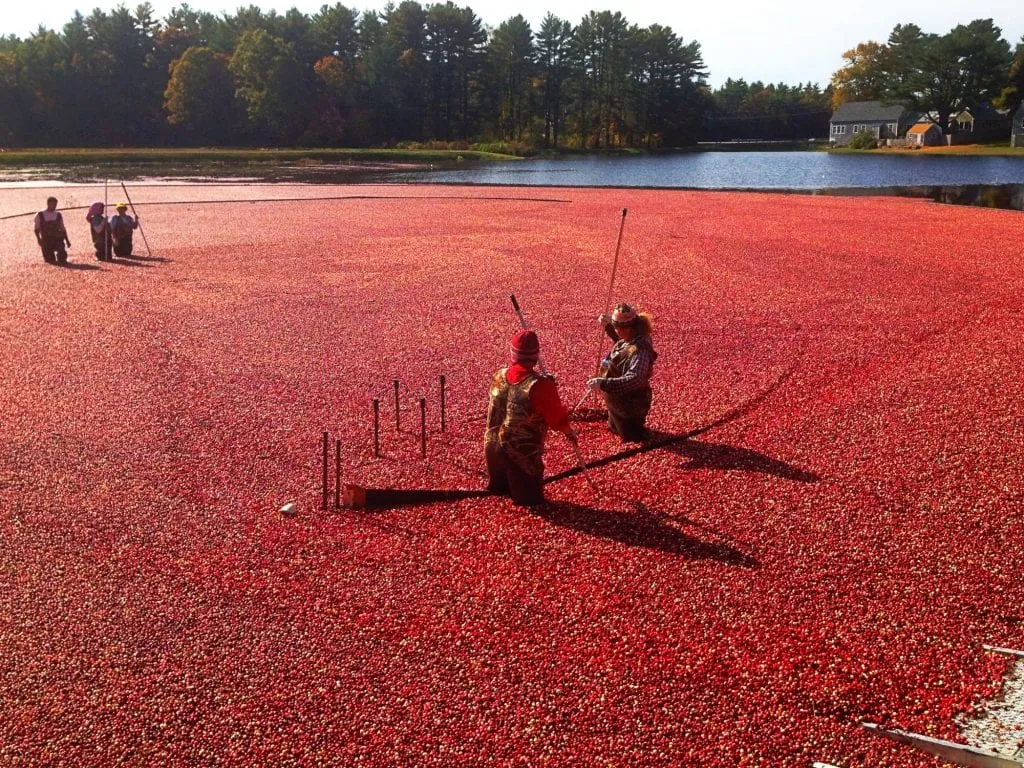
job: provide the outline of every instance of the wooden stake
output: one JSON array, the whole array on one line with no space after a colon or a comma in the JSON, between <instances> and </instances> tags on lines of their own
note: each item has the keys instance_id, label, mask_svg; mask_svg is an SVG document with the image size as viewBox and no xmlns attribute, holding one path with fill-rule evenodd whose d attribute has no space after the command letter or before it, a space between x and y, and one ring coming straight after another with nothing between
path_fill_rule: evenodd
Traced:
<instances>
[{"instance_id":1,"label":"wooden stake","mask_svg":"<svg viewBox=\"0 0 1024 768\"><path fill-rule=\"evenodd\" d=\"M393 383L394 409L395 409L395 423L396 431L400 431L400 413L399 390L399 380L394 378Z\"/></svg>"},{"instance_id":2,"label":"wooden stake","mask_svg":"<svg viewBox=\"0 0 1024 768\"><path fill-rule=\"evenodd\" d=\"M421 414L421 453L423 458L426 458L427 452L426 410L426 397L421 397L419 401Z\"/></svg>"},{"instance_id":3,"label":"wooden stake","mask_svg":"<svg viewBox=\"0 0 1024 768\"><path fill-rule=\"evenodd\" d=\"M374 398L372 402L373 404L373 425L374 453L375 457L380 457L379 428L379 399Z\"/></svg>"},{"instance_id":4,"label":"wooden stake","mask_svg":"<svg viewBox=\"0 0 1024 768\"><path fill-rule=\"evenodd\" d=\"M325 511L328 507L329 491L328 487L329 479L328 457L329 447L329 435L327 431L322 432L322 507Z\"/></svg>"},{"instance_id":5,"label":"wooden stake","mask_svg":"<svg viewBox=\"0 0 1024 768\"><path fill-rule=\"evenodd\" d=\"M442 374L440 377L440 429L442 433L446 432L446 377Z\"/></svg>"},{"instance_id":6,"label":"wooden stake","mask_svg":"<svg viewBox=\"0 0 1024 768\"><path fill-rule=\"evenodd\" d=\"M335 509L339 509L341 504L341 483L340 479L341 473L341 440L336 438L335 443Z\"/></svg>"}]
</instances>

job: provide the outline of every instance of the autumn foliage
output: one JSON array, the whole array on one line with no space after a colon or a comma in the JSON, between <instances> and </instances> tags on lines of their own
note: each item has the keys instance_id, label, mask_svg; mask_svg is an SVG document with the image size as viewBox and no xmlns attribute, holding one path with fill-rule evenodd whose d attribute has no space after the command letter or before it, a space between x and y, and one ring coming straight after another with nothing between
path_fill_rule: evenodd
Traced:
<instances>
[{"instance_id":1,"label":"autumn foliage","mask_svg":"<svg viewBox=\"0 0 1024 768\"><path fill-rule=\"evenodd\" d=\"M148 188L134 192L154 255L99 265L86 261L85 223L70 211L73 269L44 265L31 238L31 218L3 222L0 233L0 765L484 765L805 766L816 759L848 766L920 766L921 758L855 727L863 718L954 739L952 716L995 691L1006 664L980 646L1024 644L1021 507L1024 457L1021 215L905 200L658 191L420 187ZM531 513L495 497L367 511L320 511L318 450L323 428L343 439L344 480L377 488L482 488L481 430L488 377L503 361L516 323L507 295L515 291L541 339L543 360L573 404L596 363L597 326L622 207L629 208L615 295L654 314L658 355L651 426L668 444L593 469L598 495L579 474L548 484L549 509ZM624 450L605 430L590 400L576 423L590 462ZM334 201L165 205L157 201L328 195ZM373 396L383 399L383 458L373 459L368 417ZM547 459L550 476L575 466L569 447L554 434ZM44 195L37 190L0 190L6 210L31 210ZM429 397L429 457L419 458L416 397ZM387 398L392 377L402 380L403 429L396 435ZM438 375L448 377L448 433L439 432L436 396ZM80 188L64 188L61 206L88 204ZM298 501L298 517L278 514L286 501Z\"/></svg>"}]
</instances>

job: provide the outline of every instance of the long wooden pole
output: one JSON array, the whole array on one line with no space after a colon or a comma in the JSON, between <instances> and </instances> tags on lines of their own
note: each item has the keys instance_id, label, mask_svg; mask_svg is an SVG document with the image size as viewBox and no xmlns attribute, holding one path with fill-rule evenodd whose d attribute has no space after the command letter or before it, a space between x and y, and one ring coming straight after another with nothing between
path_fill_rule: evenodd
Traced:
<instances>
[{"instance_id":1,"label":"long wooden pole","mask_svg":"<svg viewBox=\"0 0 1024 768\"><path fill-rule=\"evenodd\" d=\"M621 216L620 225L607 295L603 306L602 313L606 313L611 310L611 304L623 232L625 220L629 209L623 208ZM597 375L601 372L602 351L604 347L605 330L602 326L597 353ZM587 388L579 401L572 409L571 414L580 408L590 395L591 390Z\"/></svg>"},{"instance_id":2,"label":"long wooden pole","mask_svg":"<svg viewBox=\"0 0 1024 768\"><path fill-rule=\"evenodd\" d=\"M106 260L112 259L112 249L111 236L109 228L108 186L108 179L104 179L104 228L103 259Z\"/></svg>"},{"instance_id":3,"label":"long wooden pole","mask_svg":"<svg viewBox=\"0 0 1024 768\"><path fill-rule=\"evenodd\" d=\"M142 225L138 218L138 215L125 186L124 182L122 180L121 185L126 198L130 206L138 224L140 233L142 235L147 251L148 256L152 259L152 253Z\"/></svg>"},{"instance_id":4,"label":"long wooden pole","mask_svg":"<svg viewBox=\"0 0 1024 768\"><path fill-rule=\"evenodd\" d=\"M600 494L599 490L592 480L588 471L578 444L572 443L577 461L586 481L596 493ZM516 298L513 294L510 298L523 330L527 330L529 326ZM543 375L545 372L538 355L538 367Z\"/></svg>"},{"instance_id":5,"label":"long wooden pole","mask_svg":"<svg viewBox=\"0 0 1024 768\"><path fill-rule=\"evenodd\" d=\"M622 211L620 225L615 252L609 286L603 306L602 313L606 313L611 310L611 306L619 256L623 233L624 225L628 210L624 207ZM604 328L602 328L597 354L598 366L598 371L600 371L600 362L602 358L602 353L604 345L605 333Z\"/></svg>"}]
</instances>

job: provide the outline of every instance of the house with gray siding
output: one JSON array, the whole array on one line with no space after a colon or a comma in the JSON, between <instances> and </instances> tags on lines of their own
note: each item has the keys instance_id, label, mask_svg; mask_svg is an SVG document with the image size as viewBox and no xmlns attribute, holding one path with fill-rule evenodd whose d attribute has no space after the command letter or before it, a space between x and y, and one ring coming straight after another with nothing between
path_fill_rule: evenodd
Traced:
<instances>
[{"instance_id":1,"label":"house with gray siding","mask_svg":"<svg viewBox=\"0 0 1024 768\"><path fill-rule=\"evenodd\" d=\"M1024 148L1024 103L1023 101L1014 114L1012 125L1011 146Z\"/></svg>"},{"instance_id":2,"label":"house with gray siding","mask_svg":"<svg viewBox=\"0 0 1024 768\"><path fill-rule=\"evenodd\" d=\"M916 116L900 104L886 104L880 101L864 101L862 102L850 102L840 105L833 115L830 124L830 141L837 146L845 146L858 133L866 131L880 140L903 138L909 126L914 123Z\"/></svg>"},{"instance_id":3,"label":"house with gray siding","mask_svg":"<svg viewBox=\"0 0 1024 768\"><path fill-rule=\"evenodd\" d=\"M1010 135L1010 115L1004 111L996 110L991 104L982 103L963 110L950 116L950 133L959 139L956 143L963 143L987 141L1005 139Z\"/></svg>"}]
</instances>

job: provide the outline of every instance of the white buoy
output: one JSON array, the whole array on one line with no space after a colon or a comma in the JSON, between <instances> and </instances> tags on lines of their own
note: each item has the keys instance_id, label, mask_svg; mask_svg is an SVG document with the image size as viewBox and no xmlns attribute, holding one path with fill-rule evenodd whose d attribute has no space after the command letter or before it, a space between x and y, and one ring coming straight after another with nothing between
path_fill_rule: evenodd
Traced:
<instances>
[{"instance_id":1,"label":"white buoy","mask_svg":"<svg viewBox=\"0 0 1024 768\"><path fill-rule=\"evenodd\" d=\"M289 502L280 508L280 513L286 516L292 517L298 514L298 508L295 502Z\"/></svg>"}]
</instances>

